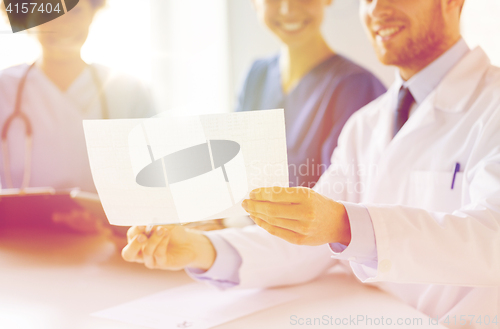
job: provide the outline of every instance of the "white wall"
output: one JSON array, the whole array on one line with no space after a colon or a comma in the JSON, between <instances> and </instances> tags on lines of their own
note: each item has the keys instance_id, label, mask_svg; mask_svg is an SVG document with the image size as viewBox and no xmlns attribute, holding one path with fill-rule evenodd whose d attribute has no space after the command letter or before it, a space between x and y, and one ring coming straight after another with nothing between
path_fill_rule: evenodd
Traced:
<instances>
[{"instance_id":1,"label":"white wall","mask_svg":"<svg viewBox=\"0 0 500 329\"><path fill-rule=\"evenodd\" d=\"M462 15L462 33L469 46L472 47L479 45L486 51L494 65L500 66L500 39L499 35L500 29L500 0L466 0Z\"/></svg>"},{"instance_id":2,"label":"white wall","mask_svg":"<svg viewBox=\"0 0 500 329\"><path fill-rule=\"evenodd\" d=\"M233 103L247 71L254 59L278 52L278 42L258 21L250 0L227 0L228 4L231 69L231 93ZM364 32L358 16L358 0L334 0L334 4L327 10L323 27L324 34L332 48L372 71L388 86L394 79L394 69L380 64L377 60L374 52Z\"/></svg>"},{"instance_id":3,"label":"white wall","mask_svg":"<svg viewBox=\"0 0 500 329\"><path fill-rule=\"evenodd\" d=\"M160 111L168 111L172 113L197 114L230 111L229 80L229 51L226 0L151 0L152 16L153 72L152 76L153 90Z\"/></svg>"},{"instance_id":4,"label":"white wall","mask_svg":"<svg viewBox=\"0 0 500 329\"><path fill-rule=\"evenodd\" d=\"M84 60L90 63L96 62L135 76L147 82L151 81L151 41L149 0L141 0L139 7L136 0L108 0L107 6L98 13L91 27L88 39L82 50L82 56ZM5 15L0 14L0 69L23 63L31 63L39 57L41 52L39 45L32 30L13 34Z\"/></svg>"}]
</instances>

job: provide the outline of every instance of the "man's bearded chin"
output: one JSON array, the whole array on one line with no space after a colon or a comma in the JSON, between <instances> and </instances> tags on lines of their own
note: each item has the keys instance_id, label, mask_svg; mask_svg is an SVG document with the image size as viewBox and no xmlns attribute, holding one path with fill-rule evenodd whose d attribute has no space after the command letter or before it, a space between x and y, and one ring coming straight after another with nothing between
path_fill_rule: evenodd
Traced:
<instances>
[{"instance_id":1,"label":"man's bearded chin","mask_svg":"<svg viewBox=\"0 0 500 329\"><path fill-rule=\"evenodd\" d=\"M397 48L387 49L383 49L376 47L377 56L383 64L409 68L416 67L421 67L422 63L428 63L444 52L449 45L445 31L444 22L440 21L440 17L433 17L434 24L424 25L427 27L425 31L421 31L417 37L407 39L405 44Z\"/></svg>"},{"instance_id":2,"label":"man's bearded chin","mask_svg":"<svg viewBox=\"0 0 500 329\"><path fill-rule=\"evenodd\" d=\"M408 40L408 42L391 57L392 63L388 64L403 67L410 67L418 65L421 63L425 63L435 58L437 54L441 54L447 46L447 44L443 35L438 35L433 29L415 39Z\"/></svg>"}]
</instances>

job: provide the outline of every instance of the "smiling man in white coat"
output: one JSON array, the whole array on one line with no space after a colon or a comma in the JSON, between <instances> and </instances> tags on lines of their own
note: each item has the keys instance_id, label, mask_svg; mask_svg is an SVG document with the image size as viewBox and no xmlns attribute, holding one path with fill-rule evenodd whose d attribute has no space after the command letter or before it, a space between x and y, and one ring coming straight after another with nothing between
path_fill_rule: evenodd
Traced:
<instances>
[{"instance_id":1,"label":"smiling man in white coat","mask_svg":"<svg viewBox=\"0 0 500 329\"><path fill-rule=\"evenodd\" d=\"M175 269L186 268L191 276L223 288L236 287L264 287L301 283L315 278L337 263L346 263L361 281L373 283L451 328L499 328L500 315L500 69L493 67L481 48L470 50L460 35L460 14L465 0L361 0L360 13L381 63L398 67L397 79L388 92L352 116L341 133L338 145L332 156L332 163L313 190L302 188L276 189L263 188L252 192L243 205L257 225L241 229L230 229L202 234L179 227L158 227L152 237L145 236L143 227L135 227L129 230L129 243L123 250L123 257L129 261L144 262L148 268Z\"/></svg>"}]
</instances>

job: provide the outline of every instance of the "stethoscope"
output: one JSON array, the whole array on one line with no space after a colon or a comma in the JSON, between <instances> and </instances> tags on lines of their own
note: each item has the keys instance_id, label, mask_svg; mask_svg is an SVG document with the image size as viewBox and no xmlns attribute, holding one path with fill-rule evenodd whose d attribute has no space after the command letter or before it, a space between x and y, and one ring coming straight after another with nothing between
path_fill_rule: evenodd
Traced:
<instances>
[{"instance_id":1,"label":"stethoscope","mask_svg":"<svg viewBox=\"0 0 500 329\"><path fill-rule=\"evenodd\" d=\"M23 122L25 129L25 141L24 164L24 170L21 191L27 187L28 187L31 175L31 158L33 147L33 131L30 119L28 117L22 110L22 98L27 77L30 72L35 65L33 62L28 68L22 77L18 86L14 109L11 115L6 120L2 128L1 135L1 146L2 150L6 183L8 188L13 188L10 165L10 154L8 144L8 133L14 119L18 118ZM109 117L109 111L102 83L95 68L91 65L88 65L94 82L98 89L102 118L107 120Z\"/></svg>"}]
</instances>

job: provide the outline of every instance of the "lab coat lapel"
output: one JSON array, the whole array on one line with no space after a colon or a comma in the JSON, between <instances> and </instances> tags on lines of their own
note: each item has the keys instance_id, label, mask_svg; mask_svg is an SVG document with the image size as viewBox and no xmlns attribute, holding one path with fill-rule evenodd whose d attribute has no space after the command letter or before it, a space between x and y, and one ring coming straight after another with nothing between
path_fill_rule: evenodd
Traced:
<instances>
[{"instance_id":1,"label":"lab coat lapel","mask_svg":"<svg viewBox=\"0 0 500 329\"><path fill-rule=\"evenodd\" d=\"M377 174L373 179L374 188L369 188L366 202L374 202L387 203L391 201L398 203L403 203L405 194L406 178L404 174L411 168L414 161L414 156L422 156L411 147L417 140L425 140L425 130L423 128L432 124L435 120L435 110L431 99L427 98L396 135L388 143L381 156L377 166ZM390 115L386 115L386 130L391 136L394 117L394 112L391 107Z\"/></svg>"},{"instance_id":2,"label":"lab coat lapel","mask_svg":"<svg viewBox=\"0 0 500 329\"><path fill-rule=\"evenodd\" d=\"M370 144L369 148L370 152L360 155L361 162L368 168L374 168L377 170L367 170L366 190L361 197L361 202L369 203L375 196L378 192L377 190L381 183L381 179L385 174L384 172L390 163L385 160L387 158L386 153L390 151L390 146L392 142L392 136L394 117L394 109L396 106L397 95L399 88L395 83L389 89L377 106L379 113L366 123L367 129L372 133L366 137L370 140L365 142Z\"/></svg>"},{"instance_id":3,"label":"lab coat lapel","mask_svg":"<svg viewBox=\"0 0 500 329\"><path fill-rule=\"evenodd\" d=\"M436 121L436 111L443 111L453 113L457 113L462 111L468 107L468 103L475 91L490 62L487 56L481 48L477 48L470 52L449 72L438 86L422 103L401 129L391 142L390 146L399 144L404 141L406 137L431 124Z\"/></svg>"},{"instance_id":4,"label":"lab coat lapel","mask_svg":"<svg viewBox=\"0 0 500 329\"><path fill-rule=\"evenodd\" d=\"M416 133L420 129L435 122L435 110L433 102L432 95L425 99L402 127L398 133L394 137L389 145L389 149L393 148L397 148L397 144L398 145L405 142L403 141L410 135Z\"/></svg>"},{"instance_id":5,"label":"lab coat lapel","mask_svg":"<svg viewBox=\"0 0 500 329\"><path fill-rule=\"evenodd\" d=\"M451 113L458 113L463 111L471 106L470 102L475 99L474 95L482 86L481 81L491 64L490 60L484 51L479 46L466 55L454 69L447 75L442 83L437 87L434 99L434 106L439 110Z\"/></svg>"},{"instance_id":6,"label":"lab coat lapel","mask_svg":"<svg viewBox=\"0 0 500 329\"><path fill-rule=\"evenodd\" d=\"M424 149L415 147L428 143L433 143L433 139L429 141L428 128L437 122L437 111L443 111L451 113L458 113L466 110L485 72L491 63L482 49L478 48L465 56L446 76L434 91L428 96L398 133L387 145L379 159L368 160L377 164L377 174L371 181L372 186L364 198L365 202L392 203L399 203L404 204L406 195L405 188L409 183L409 172L415 169L415 164L424 158L431 162L432 154L426 154ZM395 101L388 100L385 105L391 107L381 109L381 116L386 119L381 120L385 129L392 130L393 115L387 115L388 111L393 114L397 90L390 88L390 98ZM385 134L380 139L383 145L387 139Z\"/></svg>"}]
</instances>

